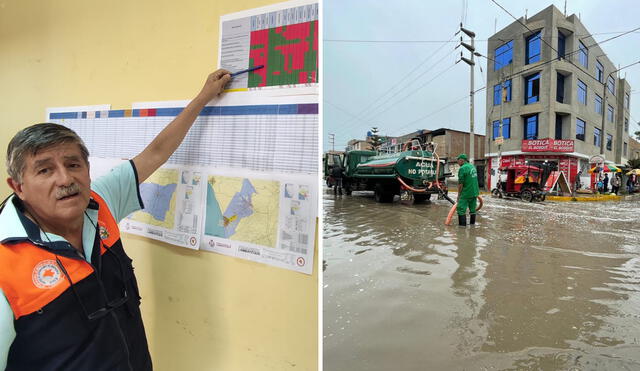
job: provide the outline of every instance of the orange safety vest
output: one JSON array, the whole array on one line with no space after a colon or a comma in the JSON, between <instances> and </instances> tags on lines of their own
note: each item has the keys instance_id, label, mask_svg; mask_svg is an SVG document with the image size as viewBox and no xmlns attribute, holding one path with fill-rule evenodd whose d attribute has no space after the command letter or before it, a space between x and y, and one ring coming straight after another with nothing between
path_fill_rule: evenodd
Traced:
<instances>
[{"instance_id":1,"label":"orange safety vest","mask_svg":"<svg viewBox=\"0 0 640 371\"><path fill-rule=\"evenodd\" d=\"M29 238L8 241L0 244L0 286L13 312L16 335L9 352L7 370L71 369L86 370L151 370L151 364L146 337L139 309L140 297L130 258L125 253L121 242L119 228L105 201L92 190L89 208L98 208L97 230L91 260L94 264L89 263L69 243L60 241L53 242L41 241L38 227L35 234L33 221L21 217Z\"/></svg>"}]
</instances>

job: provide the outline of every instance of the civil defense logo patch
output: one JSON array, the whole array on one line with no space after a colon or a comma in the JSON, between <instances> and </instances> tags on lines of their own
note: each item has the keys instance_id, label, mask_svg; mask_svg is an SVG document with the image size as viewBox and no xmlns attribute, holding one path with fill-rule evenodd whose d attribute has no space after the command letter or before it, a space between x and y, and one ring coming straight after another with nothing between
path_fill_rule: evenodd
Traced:
<instances>
[{"instance_id":1,"label":"civil defense logo patch","mask_svg":"<svg viewBox=\"0 0 640 371\"><path fill-rule=\"evenodd\" d=\"M39 288L44 289L51 288L57 285L61 280L61 272L58 266L54 260L44 260L37 264L34 269L32 275L32 280L35 286Z\"/></svg>"},{"instance_id":2,"label":"civil defense logo patch","mask_svg":"<svg viewBox=\"0 0 640 371\"><path fill-rule=\"evenodd\" d=\"M109 238L109 233L107 229L104 226L100 225L99 226L99 234L101 239L104 240Z\"/></svg>"}]
</instances>

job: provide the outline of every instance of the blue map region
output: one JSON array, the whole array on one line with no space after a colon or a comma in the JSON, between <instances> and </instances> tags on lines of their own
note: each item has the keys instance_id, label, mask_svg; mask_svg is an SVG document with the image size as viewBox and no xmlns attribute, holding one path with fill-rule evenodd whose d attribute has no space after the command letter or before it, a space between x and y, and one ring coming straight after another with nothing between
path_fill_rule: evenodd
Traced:
<instances>
[{"instance_id":1,"label":"blue map region","mask_svg":"<svg viewBox=\"0 0 640 371\"><path fill-rule=\"evenodd\" d=\"M205 227L205 234L224 238L228 238L235 234L236 230L242 219L253 215L252 195L258 193L248 179L244 179L242 185L241 190L235 194L224 213L222 213L213 188L210 183L208 184L207 197L207 211Z\"/></svg>"},{"instance_id":2,"label":"blue map region","mask_svg":"<svg viewBox=\"0 0 640 371\"><path fill-rule=\"evenodd\" d=\"M207 183L207 198L206 205L205 228L205 234L212 236L223 237L225 236L224 227L224 223L221 209L217 199L215 195L215 191L210 183Z\"/></svg>"},{"instance_id":3,"label":"blue map region","mask_svg":"<svg viewBox=\"0 0 640 371\"><path fill-rule=\"evenodd\" d=\"M160 221L164 221L166 217L166 213L169 211L171 199L177 187L177 184L160 185L153 183L142 183L140 186L140 192L145 208L141 211L148 213L155 219Z\"/></svg>"}]
</instances>

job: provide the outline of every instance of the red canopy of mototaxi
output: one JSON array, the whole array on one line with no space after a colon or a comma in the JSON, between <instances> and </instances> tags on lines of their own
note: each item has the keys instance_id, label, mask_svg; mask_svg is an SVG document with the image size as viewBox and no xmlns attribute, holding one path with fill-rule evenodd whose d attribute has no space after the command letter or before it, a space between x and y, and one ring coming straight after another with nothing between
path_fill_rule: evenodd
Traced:
<instances>
[{"instance_id":1,"label":"red canopy of mototaxi","mask_svg":"<svg viewBox=\"0 0 640 371\"><path fill-rule=\"evenodd\" d=\"M531 171L536 172L540 172L543 170L538 167L530 165L511 165L511 166L499 168L499 171L515 170L519 172L528 170Z\"/></svg>"}]
</instances>

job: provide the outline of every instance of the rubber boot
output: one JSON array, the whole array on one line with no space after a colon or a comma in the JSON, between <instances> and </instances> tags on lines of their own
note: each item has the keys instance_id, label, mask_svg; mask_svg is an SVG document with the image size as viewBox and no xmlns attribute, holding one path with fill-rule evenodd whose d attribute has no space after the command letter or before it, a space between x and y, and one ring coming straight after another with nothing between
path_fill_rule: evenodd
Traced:
<instances>
[{"instance_id":1,"label":"rubber boot","mask_svg":"<svg viewBox=\"0 0 640 371\"><path fill-rule=\"evenodd\" d=\"M474 225L476 220L476 214L470 214L470 220L469 224L472 225Z\"/></svg>"},{"instance_id":2,"label":"rubber boot","mask_svg":"<svg viewBox=\"0 0 640 371\"><path fill-rule=\"evenodd\" d=\"M458 215L459 225L460 226L466 226L466 215Z\"/></svg>"}]
</instances>

